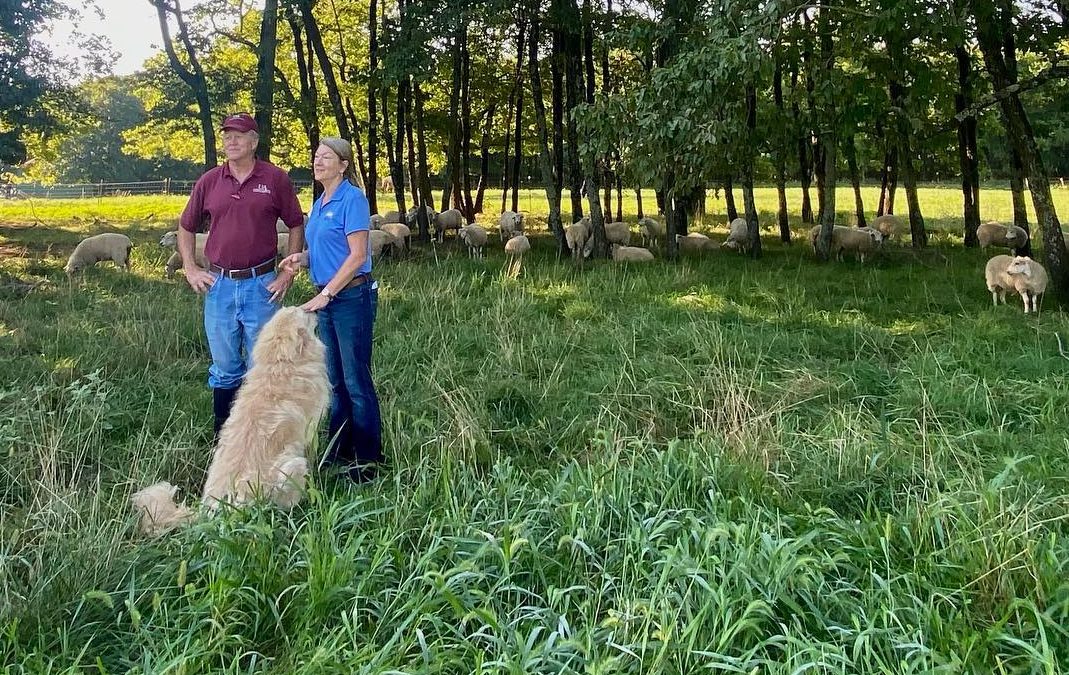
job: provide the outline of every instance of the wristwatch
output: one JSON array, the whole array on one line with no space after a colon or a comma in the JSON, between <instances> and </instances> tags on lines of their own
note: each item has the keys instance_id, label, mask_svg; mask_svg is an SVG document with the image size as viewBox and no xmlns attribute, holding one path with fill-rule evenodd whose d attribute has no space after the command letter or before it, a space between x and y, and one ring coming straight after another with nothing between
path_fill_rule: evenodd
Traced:
<instances>
[{"instance_id":1,"label":"wristwatch","mask_svg":"<svg viewBox=\"0 0 1069 675\"><path fill-rule=\"evenodd\" d=\"M327 287L324 287L320 293L320 295L326 297L330 301L334 299L335 295L331 293Z\"/></svg>"}]
</instances>

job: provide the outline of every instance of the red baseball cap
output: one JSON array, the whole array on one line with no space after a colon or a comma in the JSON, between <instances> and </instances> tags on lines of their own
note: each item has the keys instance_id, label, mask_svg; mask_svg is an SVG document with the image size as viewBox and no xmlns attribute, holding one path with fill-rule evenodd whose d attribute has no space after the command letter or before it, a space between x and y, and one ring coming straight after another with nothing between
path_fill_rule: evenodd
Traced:
<instances>
[{"instance_id":1,"label":"red baseball cap","mask_svg":"<svg viewBox=\"0 0 1069 675\"><path fill-rule=\"evenodd\" d=\"M258 134L258 126L255 120L249 113L242 112L229 115L225 118L221 127L221 131L232 130L241 132L256 131Z\"/></svg>"}]
</instances>

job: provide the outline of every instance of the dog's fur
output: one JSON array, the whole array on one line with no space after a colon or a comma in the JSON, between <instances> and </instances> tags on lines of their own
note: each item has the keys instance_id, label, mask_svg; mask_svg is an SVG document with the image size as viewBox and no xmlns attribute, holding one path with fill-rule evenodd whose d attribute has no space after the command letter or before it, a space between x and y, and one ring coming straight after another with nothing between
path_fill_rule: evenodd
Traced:
<instances>
[{"instance_id":1,"label":"dog's fur","mask_svg":"<svg viewBox=\"0 0 1069 675\"><path fill-rule=\"evenodd\" d=\"M325 347L315 334L315 315L293 306L279 310L262 330L253 349L252 366L238 392L229 417L222 428L204 486L202 502L211 510L221 502L241 504L261 496L287 509L298 503L303 493L308 466L304 448L329 404L331 389L326 367ZM132 495L132 504L140 513L140 531L149 535L161 534L190 519L193 513L186 507L175 504L173 497L175 488L163 481Z\"/></svg>"}]
</instances>

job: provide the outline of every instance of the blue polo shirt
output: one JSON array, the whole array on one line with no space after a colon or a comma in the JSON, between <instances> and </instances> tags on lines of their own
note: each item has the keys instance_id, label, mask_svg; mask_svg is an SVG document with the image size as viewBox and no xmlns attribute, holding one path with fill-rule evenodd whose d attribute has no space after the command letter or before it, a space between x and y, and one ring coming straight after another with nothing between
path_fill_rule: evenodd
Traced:
<instances>
[{"instance_id":1,"label":"blue polo shirt","mask_svg":"<svg viewBox=\"0 0 1069 675\"><path fill-rule=\"evenodd\" d=\"M309 215L306 231L309 255L309 268L312 281L317 286L326 285L334 276L350 253L347 235L360 231L370 231L370 219L369 204L363 191L344 179L329 200L324 205L322 196L316 200ZM370 274L372 263L369 236L367 258L356 274Z\"/></svg>"}]
</instances>

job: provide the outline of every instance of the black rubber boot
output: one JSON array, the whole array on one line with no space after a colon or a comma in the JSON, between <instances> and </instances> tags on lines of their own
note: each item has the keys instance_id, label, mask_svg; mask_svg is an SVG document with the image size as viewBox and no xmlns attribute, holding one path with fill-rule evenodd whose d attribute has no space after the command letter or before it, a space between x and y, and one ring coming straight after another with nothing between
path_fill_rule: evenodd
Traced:
<instances>
[{"instance_id":1,"label":"black rubber boot","mask_svg":"<svg viewBox=\"0 0 1069 675\"><path fill-rule=\"evenodd\" d=\"M213 392L214 429L213 444L218 441L220 432L224 423L229 416L233 401L238 390L237 388L228 389L220 388L215 388Z\"/></svg>"}]
</instances>

